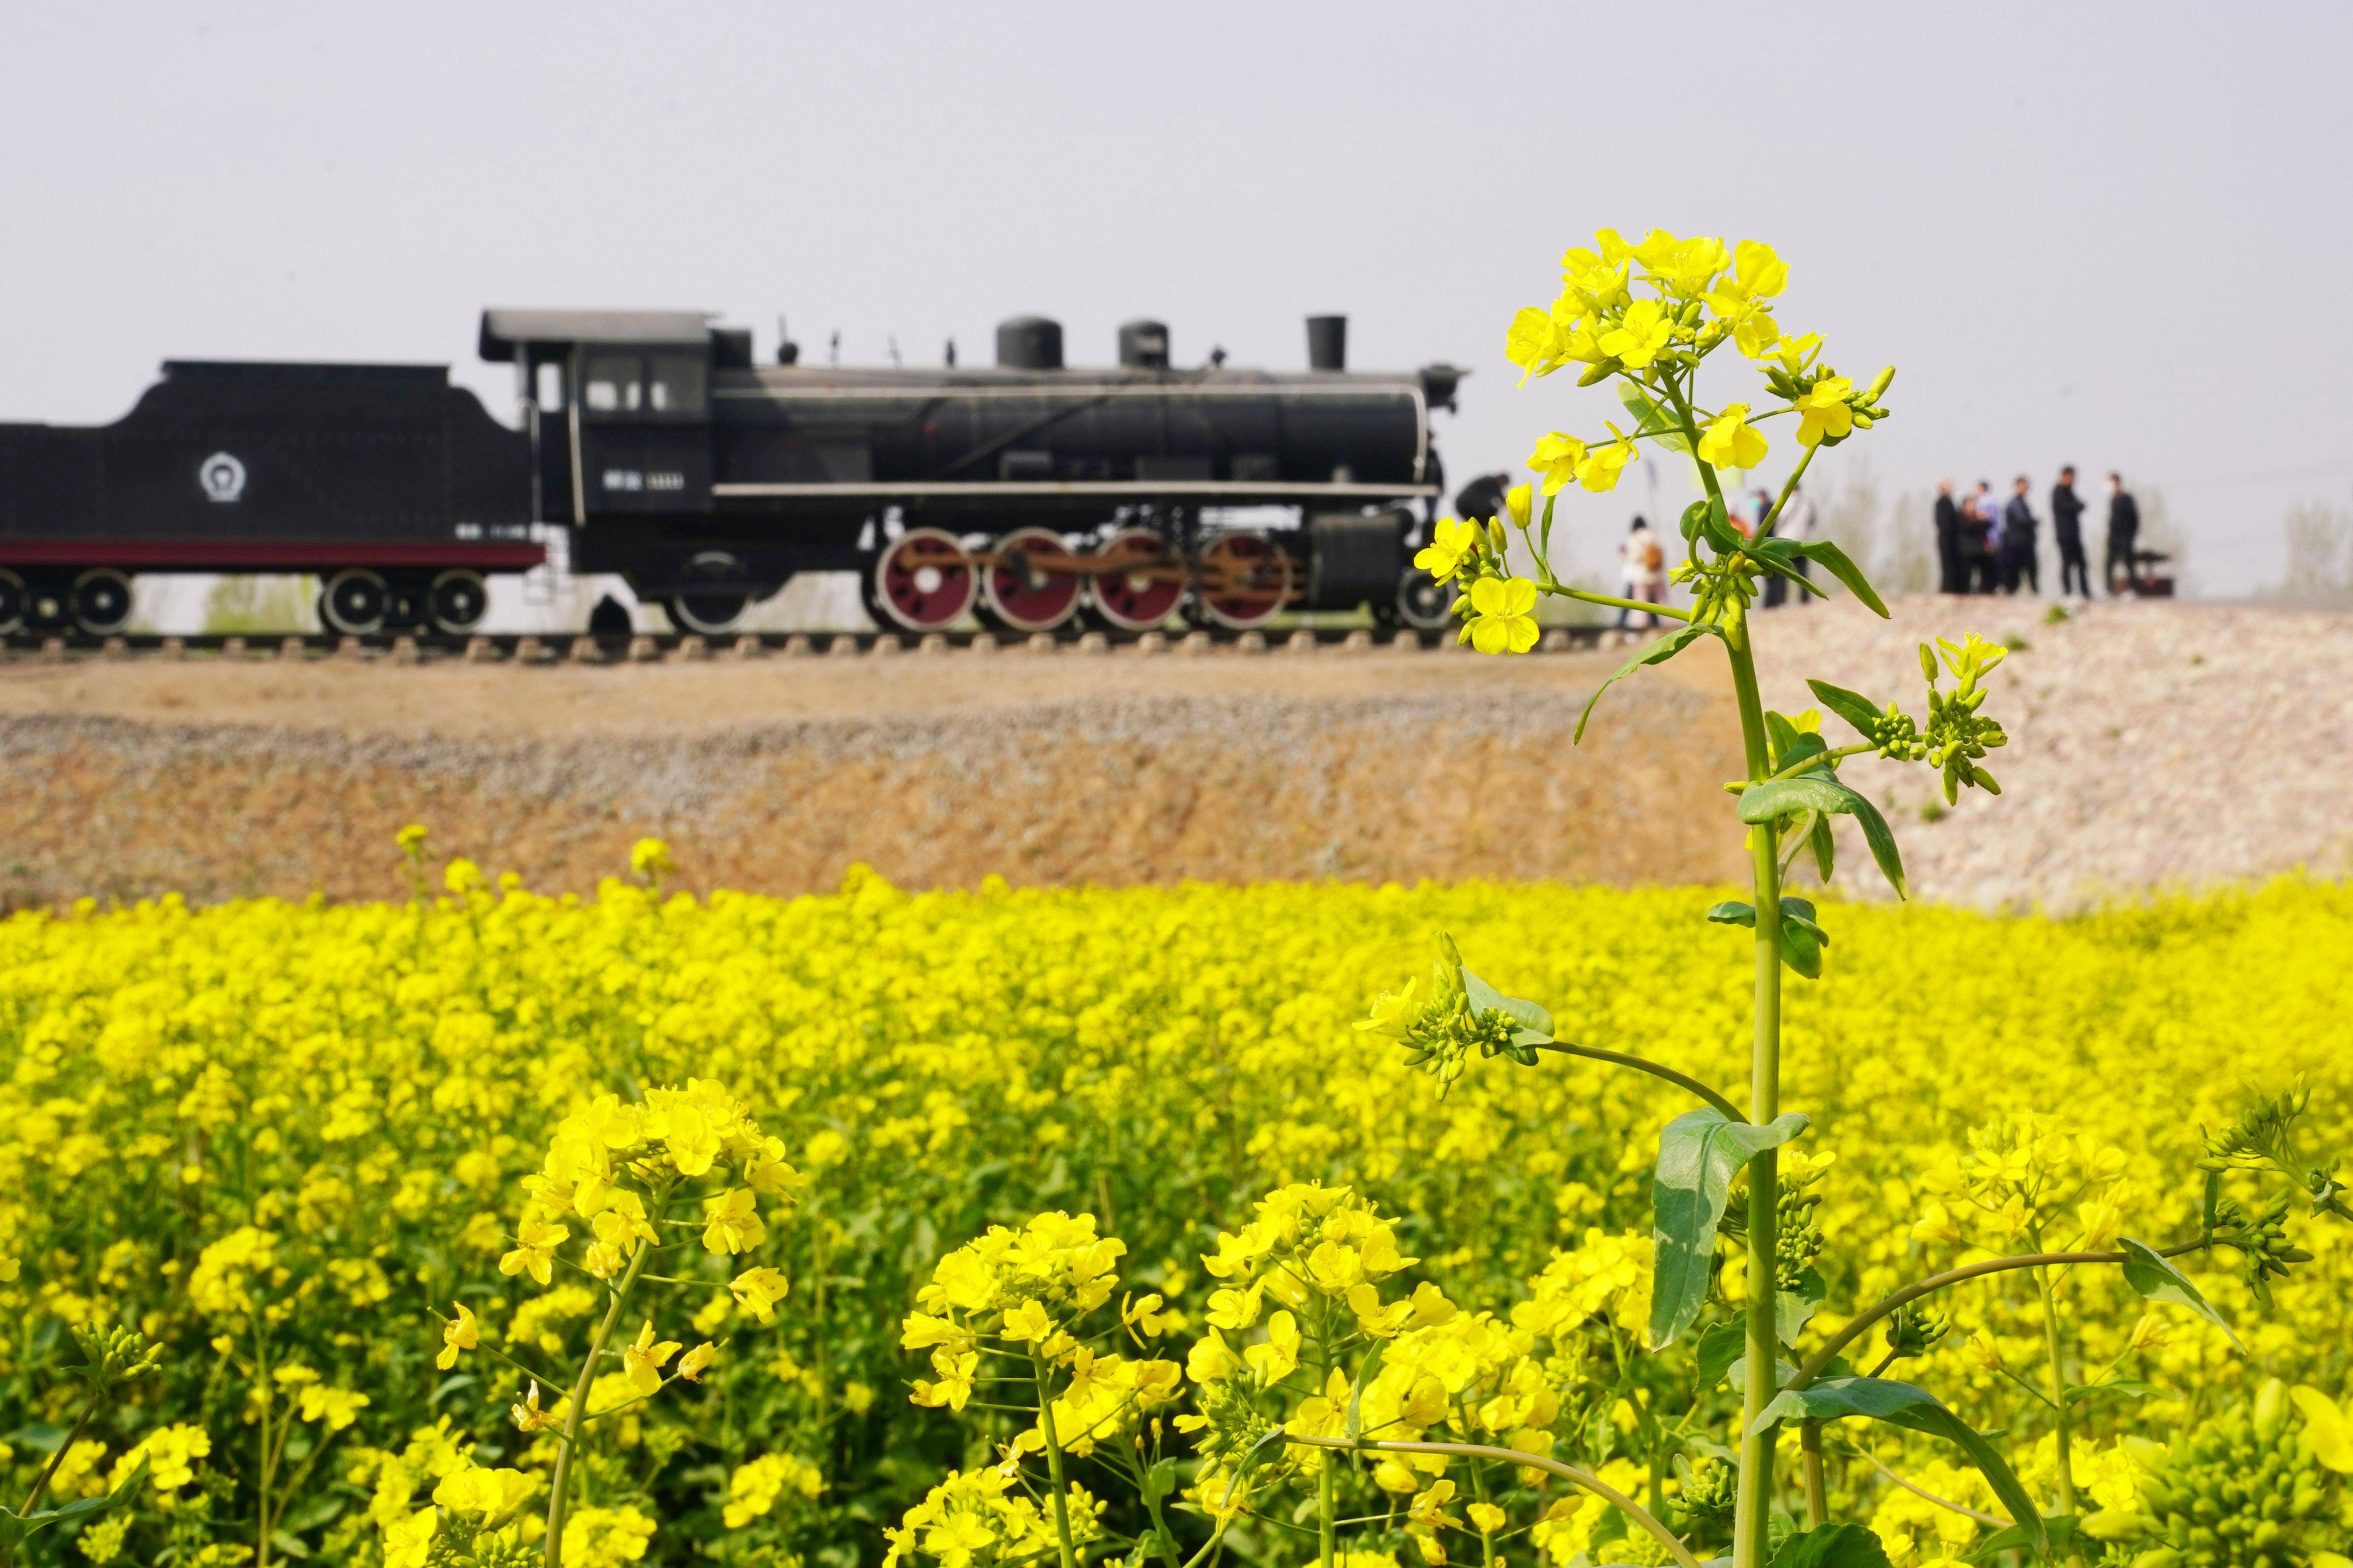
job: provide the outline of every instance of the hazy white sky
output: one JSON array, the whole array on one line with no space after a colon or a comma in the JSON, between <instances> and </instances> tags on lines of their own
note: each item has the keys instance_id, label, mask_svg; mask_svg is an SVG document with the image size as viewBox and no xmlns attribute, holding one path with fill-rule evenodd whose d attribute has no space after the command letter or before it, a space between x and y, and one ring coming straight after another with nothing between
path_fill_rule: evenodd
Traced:
<instances>
[{"instance_id":1,"label":"hazy white sky","mask_svg":"<svg viewBox=\"0 0 2353 1568\"><path fill-rule=\"evenodd\" d=\"M945 337L985 360L997 318L1032 310L1062 319L1074 361L1109 361L1119 320L1166 319L1181 362L1222 343L1240 363L1302 364L1304 314L1348 312L1354 363L1398 367L1444 358L1476 367L1440 439L1451 477L1515 464L1544 428L1595 429L1615 401L1557 381L1515 392L1500 348L1511 310L1555 292L1558 252L1601 225L1769 238L1793 265L1784 324L1824 331L1842 369L1897 363L1896 420L1831 457L1868 452L1884 490L1925 490L1939 476L2049 479L2061 460L2160 486L2191 534L2201 587L2229 594L2277 579L2285 507L2353 493L2353 338L2337 310L2352 258L2353 8L2343 5L851 5L406 4L393 7L225 5L8 6L0 39L0 418L97 423L121 415L167 355L447 361L504 411L509 373L473 362L475 315L485 303L707 308L755 327L765 357L780 311L816 356L839 329L846 361L934 360ZM1588 560L1613 542L1640 485L1577 512Z\"/></svg>"}]
</instances>

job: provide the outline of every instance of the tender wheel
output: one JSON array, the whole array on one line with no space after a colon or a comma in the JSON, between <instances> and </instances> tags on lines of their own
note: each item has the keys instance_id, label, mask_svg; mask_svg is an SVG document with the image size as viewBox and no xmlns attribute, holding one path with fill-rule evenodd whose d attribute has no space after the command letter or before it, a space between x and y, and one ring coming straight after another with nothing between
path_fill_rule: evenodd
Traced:
<instances>
[{"instance_id":1,"label":"tender wheel","mask_svg":"<svg viewBox=\"0 0 2353 1568\"><path fill-rule=\"evenodd\" d=\"M14 634L23 627L30 596L25 581L16 573L0 567L0 637Z\"/></svg>"},{"instance_id":2,"label":"tender wheel","mask_svg":"<svg viewBox=\"0 0 2353 1568\"><path fill-rule=\"evenodd\" d=\"M982 605L1008 629L1031 633L1052 630L1069 621L1079 610L1085 584L1076 556L1057 534L1041 527L1026 527L1013 531L996 542L992 552L997 559L982 575Z\"/></svg>"},{"instance_id":3,"label":"tender wheel","mask_svg":"<svg viewBox=\"0 0 2353 1568\"><path fill-rule=\"evenodd\" d=\"M1148 529L1137 527L1119 531L1095 553L1099 570L1092 574L1090 596L1092 611L1112 627L1135 633L1163 626L1182 600L1187 574L1171 554L1164 538Z\"/></svg>"},{"instance_id":4,"label":"tender wheel","mask_svg":"<svg viewBox=\"0 0 2353 1568\"><path fill-rule=\"evenodd\" d=\"M886 543L875 559L870 576L871 590L870 601L881 626L921 633L943 629L972 608L979 592L979 574L955 537L935 528L919 528Z\"/></svg>"},{"instance_id":5,"label":"tender wheel","mask_svg":"<svg viewBox=\"0 0 2353 1568\"><path fill-rule=\"evenodd\" d=\"M1440 584L1426 570L1409 568L1400 580L1395 602L1395 618L1417 631L1446 630L1456 625L1453 607L1460 592L1458 584Z\"/></svg>"},{"instance_id":6,"label":"tender wheel","mask_svg":"<svg viewBox=\"0 0 2353 1568\"><path fill-rule=\"evenodd\" d=\"M717 635L732 630L747 608L752 596L747 570L741 559L726 552L705 552L691 558L678 574L684 587L663 603L677 630L704 635Z\"/></svg>"},{"instance_id":7,"label":"tender wheel","mask_svg":"<svg viewBox=\"0 0 2353 1568\"><path fill-rule=\"evenodd\" d=\"M433 580L427 594L427 612L434 626L445 634L458 635L470 632L487 613L489 595L486 583L480 574L467 569L455 569L442 573Z\"/></svg>"},{"instance_id":8,"label":"tender wheel","mask_svg":"<svg viewBox=\"0 0 2353 1568\"><path fill-rule=\"evenodd\" d=\"M1256 531L1239 531L1218 537L1200 554L1199 564L1200 585L1195 601L1202 617L1215 625L1238 631L1265 626L1285 608L1291 595L1293 574L1291 559L1270 536Z\"/></svg>"},{"instance_id":9,"label":"tender wheel","mask_svg":"<svg viewBox=\"0 0 2353 1568\"><path fill-rule=\"evenodd\" d=\"M85 572L76 578L68 595L67 608L77 628L90 636L109 636L121 632L132 617L133 604L132 583L127 575L115 568L96 568Z\"/></svg>"},{"instance_id":10,"label":"tender wheel","mask_svg":"<svg viewBox=\"0 0 2353 1568\"><path fill-rule=\"evenodd\" d=\"M373 635L383 629L391 604L391 594L383 577L371 569L349 568L336 574L325 583L320 597L320 617L328 630L338 634L354 636Z\"/></svg>"}]
</instances>

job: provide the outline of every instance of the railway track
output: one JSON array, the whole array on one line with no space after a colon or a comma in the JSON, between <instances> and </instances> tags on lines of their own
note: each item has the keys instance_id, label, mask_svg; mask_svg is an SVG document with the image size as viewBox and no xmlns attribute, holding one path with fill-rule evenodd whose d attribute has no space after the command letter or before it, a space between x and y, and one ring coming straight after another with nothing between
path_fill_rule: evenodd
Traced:
<instances>
[{"instance_id":1,"label":"railway track","mask_svg":"<svg viewBox=\"0 0 2353 1568\"><path fill-rule=\"evenodd\" d=\"M984 632L934 632L917 637L883 633L743 634L714 638L676 633L604 637L567 633L379 636L290 635L121 635L103 638L17 636L0 640L0 662L207 660L333 660L414 665L450 661L532 665L681 662L729 658L966 654L1286 654L1453 650L1453 635L1356 627L1262 632L1103 632L1003 636ZM1548 629L1536 651L1561 652L1597 647L1609 633L1605 627Z\"/></svg>"}]
</instances>

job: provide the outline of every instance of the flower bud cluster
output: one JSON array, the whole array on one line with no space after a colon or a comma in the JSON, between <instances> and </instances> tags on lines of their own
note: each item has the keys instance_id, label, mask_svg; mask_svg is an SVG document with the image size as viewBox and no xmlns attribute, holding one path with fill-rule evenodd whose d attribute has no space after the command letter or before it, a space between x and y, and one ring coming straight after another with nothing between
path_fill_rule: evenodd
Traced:
<instances>
[{"instance_id":1,"label":"flower bud cluster","mask_svg":"<svg viewBox=\"0 0 2353 1568\"><path fill-rule=\"evenodd\" d=\"M1817 1191L1785 1189L1778 1194L1775 1243L1777 1289L1786 1291L1800 1290L1804 1285L1803 1276L1825 1246L1825 1237L1815 1218L1823 1195Z\"/></svg>"},{"instance_id":2,"label":"flower bud cluster","mask_svg":"<svg viewBox=\"0 0 2353 1568\"><path fill-rule=\"evenodd\" d=\"M2321 1538L2335 1533L2329 1501L2330 1478L2316 1457L2311 1429L2290 1429L2290 1400L2309 1413L2315 1405L2335 1408L2314 1390L2298 1388L2293 1396L2278 1378L2266 1381L2251 1403L2238 1405L2203 1424L2168 1450L2142 1445L2142 1461L2149 1472L2140 1489L2140 1509L2105 1510L2084 1521L2087 1531L2103 1540L2149 1543L2131 1560L2133 1568L2285 1568L2313 1561Z\"/></svg>"},{"instance_id":3,"label":"flower bud cluster","mask_svg":"<svg viewBox=\"0 0 2353 1568\"><path fill-rule=\"evenodd\" d=\"M2251 1211L2233 1198L2220 1198L2215 1208L2214 1240L2241 1252L2241 1278L2258 1300L2269 1304L2269 1280L2287 1274L2289 1265L2311 1261L2314 1254L2290 1243L2284 1226L2290 1195L2282 1191L2257 1211Z\"/></svg>"},{"instance_id":4,"label":"flower bud cluster","mask_svg":"<svg viewBox=\"0 0 2353 1568\"><path fill-rule=\"evenodd\" d=\"M1406 1047L1406 1065L1421 1068L1437 1079L1440 1099L1466 1069L1474 1051L1482 1058L1504 1054L1522 1065L1535 1065L1535 1048L1514 1043L1520 1025L1498 1008L1473 1009L1461 981L1460 963L1443 956L1435 963L1426 999L1418 982L1409 982L1401 992L1382 994L1372 1005L1368 1016L1356 1022L1357 1029L1395 1038Z\"/></svg>"},{"instance_id":5,"label":"flower bud cluster","mask_svg":"<svg viewBox=\"0 0 2353 1568\"><path fill-rule=\"evenodd\" d=\"M2006 745L2008 737L1998 721L1978 715L1988 690L1979 681L2006 658L2006 650L1971 633L1960 647L1940 638L1936 647L1958 684L1949 696L1937 690L1937 655L1925 643L1920 646L1921 667L1929 683L1927 697L1930 717L1923 741L1925 760L1943 772L1946 802L1954 804L1962 786L1978 787L1999 795L1999 784L1978 763L1992 750Z\"/></svg>"},{"instance_id":6,"label":"flower bud cluster","mask_svg":"<svg viewBox=\"0 0 2353 1568\"><path fill-rule=\"evenodd\" d=\"M1947 1335L1952 1325L1949 1316L1933 1310L1921 1300L1910 1301L1894 1310L1884 1326L1889 1354L1899 1359L1924 1356Z\"/></svg>"}]
</instances>

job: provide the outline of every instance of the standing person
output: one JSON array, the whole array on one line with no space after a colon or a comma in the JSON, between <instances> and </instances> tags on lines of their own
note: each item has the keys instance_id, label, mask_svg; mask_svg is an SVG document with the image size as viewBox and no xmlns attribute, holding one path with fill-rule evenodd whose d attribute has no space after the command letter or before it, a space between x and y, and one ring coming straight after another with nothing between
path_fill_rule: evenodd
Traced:
<instances>
[{"instance_id":1,"label":"standing person","mask_svg":"<svg viewBox=\"0 0 2353 1568\"><path fill-rule=\"evenodd\" d=\"M1989 595L1999 589L2001 539L1998 503L1987 480L1979 479L1966 506L1965 549L1970 569L1970 593Z\"/></svg>"},{"instance_id":2,"label":"standing person","mask_svg":"<svg viewBox=\"0 0 2353 1568\"><path fill-rule=\"evenodd\" d=\"M1774 536L1801 543L1812 541L1819 526L1818 510L1800 487L1792 489L1775 524ZM1784 604L1791 597L1788 581L1775 574L1767 578L1764 603L1767 608ZM1791 563L1800 575L1810 579L1810 562L1799 556ZM1802 604L1807 595L1799 595L1797 601Z\"/></svg>"},{"instance_id":3,"label":"standing person","mask_svg":"<svg viewBox=\"0 0 2353 1568\"><path fill-rule=\"evenodd\" d=\"M2125 489L2119 474L2113 471L2108 475L2109 495L2104 574L2110 597L2118 596L2116 571L2120 563L2124 569L2126 592L2135 590L2138 574L2135 557L2139 520L2136 500Z\"/></svg>"},{"instance_id":4,"label":"standing person","mask_svg":"<svg viewBox=\"0 0 2353 1568\"><path fill-rule=\"evenodd\" d=\"M2074 491L2075 469L2072 464L2063 467L2052 492L2051 502L2054 536L2062 560L2062 598L2067 595L2071 579L2084 598L2089 600L2088 574L2079 522L2084 506Z\"/></svg>"},{"instance_id":5,"label":"standing person","mask_svg":"<svg viewBox=\"0 0 2353 1568\"><path fill-rule=\"evenodd\" d=\"M1948 478L1941 479L1933 514L1939 571L1939 593L1956 595L1967 592L1967 572L1962 552L1962 521L1960 509L1953 498L1953 480Z\"/></svg>"},{"instance_id":6,"label":"standing person","mask_svg":"<svg viewBox=\"0 0 2353 1568\"><path fill-rule=\"evenodd\" d=\"M1639 515L1632 520L1628 537L1621 546L1625 598L1650 604L1665 603L1665 553L1656 534L1649 528L1646 519ZM1641 615L1642 630L1655 629L1661 617L1651 612L1638 612L1621 607L1618 623L1620 630L1633 630L1633 616Z\"/></svg>"},{"instance_id":7,"label":"standing person","mask_svg":"<svg viewBox=\"0 0 2353 1568\"><path fill-rule=\"evenodd\" d=\"M2015 595L2022 579L2032 593L2039 595L2039 553L2037 546L2038 520L2031 511L2030 499L2031 480L2022 474L2014 480L2013 493L2002 515L2003 552L2002 570L2004 592Z\"/></svg>"}]
</instances>

